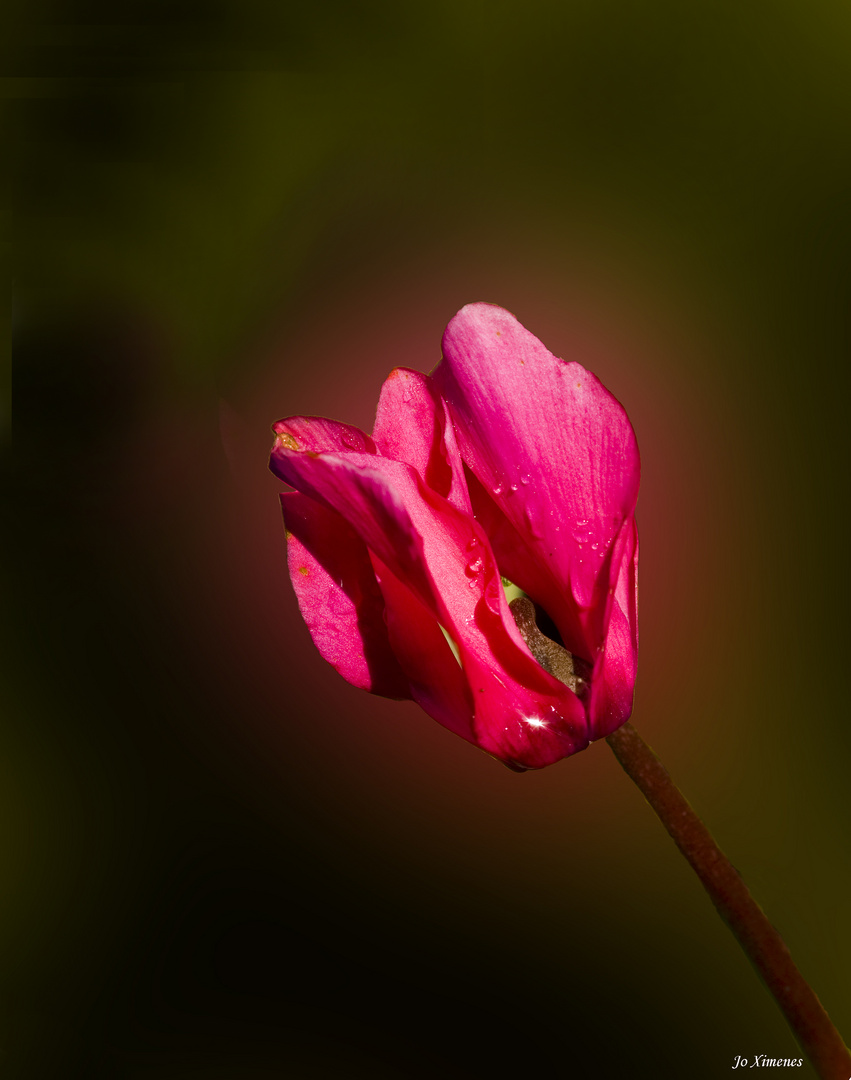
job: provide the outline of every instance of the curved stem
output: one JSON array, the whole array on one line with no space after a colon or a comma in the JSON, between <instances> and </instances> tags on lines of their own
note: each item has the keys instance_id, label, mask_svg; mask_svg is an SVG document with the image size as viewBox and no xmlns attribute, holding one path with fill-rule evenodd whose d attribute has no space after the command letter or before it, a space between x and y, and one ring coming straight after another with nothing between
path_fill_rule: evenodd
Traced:
<instances>
[{"instance_id":1,"label":"curved stem","mask_svg":"<svg viewBox=\"0 0 851 1080\"><path fill-rule=\"evenodd\" d=\"M719 848L706 827L680 792L655 754L628 722L606 739L619 762L644 795L676 844L697 874L721 916L728 925L774 997L821 1080L849 1080L851 1076L851 1055L820 1002L794 963L780 935L751 896L739 874Z\"/></svg>"}]
</instances>

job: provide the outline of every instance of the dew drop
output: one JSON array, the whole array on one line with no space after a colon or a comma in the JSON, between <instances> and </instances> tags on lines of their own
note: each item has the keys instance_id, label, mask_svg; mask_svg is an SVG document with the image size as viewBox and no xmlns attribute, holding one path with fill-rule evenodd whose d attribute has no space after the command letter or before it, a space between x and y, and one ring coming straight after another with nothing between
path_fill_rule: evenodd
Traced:
<instances>
[{"instance_id":1,"label":"dew drop","mask_svg":"<svg viewBox=\"0 0 851 1080\"><path fill-rule=\"evenodd\" d=\"M522 485L527 486L529 485L531 478L528 474L521 475L520 481Z\"/></svg>"},{"instance_id":2,"label":"dew drop","mask_svg":"<svg viewBox=\"0 0 851 1080\"><path fill-rule=\"evenodd\" d=\"M341 434L341 440L343 444L351 449L359 449L359 441L354 433L347 431L343 431Z\"/></svg>"},{"instance_id":3,"label":"dew drop","mask_svg":"<svg viewBox=\"0 0 851 1080\"><path fill-rule=\"evenodd\" d=\"M502 484L498 483L493 489L493 495L500 495L503 490Z\"/></svg>"},{"instance_id":4,"label":"dew drop","mask_svg":"<svg viewBox=\"0 0 851 1080\"><path fill-rule=\"evenodd\" d=\"M483 558L480 556L475 556L466 564L465 573L469 576L474 576L481 572L483 565Z\"/></svg>"},{"instance_id":5,"label":"dew drop","mask_svg":"<svg viewBox=\"0 0 851 1080\"><path fill-rule=\"evenodd\" d=\"M466 549L467 551L471 551L475 549L479 545L479 541L477 537L473 536L467 544Z\"/></svg>"},{"instance_id":6,"label":"dew drop","mask_svg":"<svg viewBox=\"0 0 851 1080\"><path fill-rule=\"evenodd\" d=\"M511 492L516 492L518 489L518 485L516 484L512 484L510 488Z\"/></svg>"}]
</instances>

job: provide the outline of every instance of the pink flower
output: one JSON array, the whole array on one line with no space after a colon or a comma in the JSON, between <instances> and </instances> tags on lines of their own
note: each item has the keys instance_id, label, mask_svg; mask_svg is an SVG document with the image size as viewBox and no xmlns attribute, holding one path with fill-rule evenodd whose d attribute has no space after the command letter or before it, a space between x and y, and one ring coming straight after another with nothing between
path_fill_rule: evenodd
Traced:
<instances>
[{"instance_id":1,"label":"pink flower","mask_svg":"<svg viewBox=\"0 0 851 1080\"><path fill-rule=\"evenodd\" d=\"M464 307L449 324L443 339L443 358L431 377L399 367L382 387L373 436L344 424L311 416L278 421L270 468L296 491L281 495L288 537L289 567L302 615L321 653L348 682L379 695L416 700L439 723L516 769L539 768L578 751L615 730L630 717L637 663L637 534L634 516L640 469L636 438L624 409L592 373L556 358L507 311L485 303ZM534 601L509 605L502 579L507 579Z\"/></svg>"}]
</instances>

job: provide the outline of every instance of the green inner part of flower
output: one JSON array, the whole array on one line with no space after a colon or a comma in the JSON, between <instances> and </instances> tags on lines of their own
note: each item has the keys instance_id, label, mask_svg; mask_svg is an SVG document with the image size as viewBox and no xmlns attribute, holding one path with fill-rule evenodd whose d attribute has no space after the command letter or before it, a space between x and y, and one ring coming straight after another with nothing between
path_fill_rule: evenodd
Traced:
<instances>
[{"instance_id":1,"label":"green inner part of flower","mask_svg":"<svg viewBox=\"0 0 851 1080\"><path fill-rule=\"evenodd\" d=\"M444 636L459 666L461 666L461 661L460 652L457 644L446 629L440 624L438 624L440 629Z\"/></svg>"},{"instance_id":2,"label":"green inner part of flower","mask_svg":"<svg viewBox=\"0 0 851 1080\"><path fill-rule=\"evenodd\" d=\"M512 600L519 598L525 597L527 594L507 578L502 575L501 579L507 602L510 604Z\"/></svg>"}]
</instances>

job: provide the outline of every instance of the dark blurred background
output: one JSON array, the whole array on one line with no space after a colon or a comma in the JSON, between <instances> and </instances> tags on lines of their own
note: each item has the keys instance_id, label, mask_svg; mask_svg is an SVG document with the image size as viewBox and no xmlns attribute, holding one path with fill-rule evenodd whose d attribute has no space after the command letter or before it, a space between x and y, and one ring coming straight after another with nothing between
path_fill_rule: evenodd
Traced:
<instances>
[{"instance_id":1,"label":"dark blurred background","mask_svg":"<svg viewBox=\"0 0 851 1080\"><path fill-rule=\"evenodd\" d=\"M294 412L325 414L370 428L382 379L395 364L433 368L444 325L464 302L485 299L507 306L558 355L585 361L627 406L642 448L642 653L634 719L742 873L845 1036L851 1036L847 521L851 87L848 9L837 1L676 4L667 0L274 4L267 0L18 2L4 47L15 210L13 440L6 413L6 718L0 733L2 1017L0 1071L10 1077L228 1080L527 1076L714 1078L728 1075L737 1055L798 1056L782 1018L663 830L603 744L539 773L516 776L431 722L413 706L370 697L346 685L314 652L289 586L275 480L266 471L272 421Z\"/></svg>"}]
</instances>

